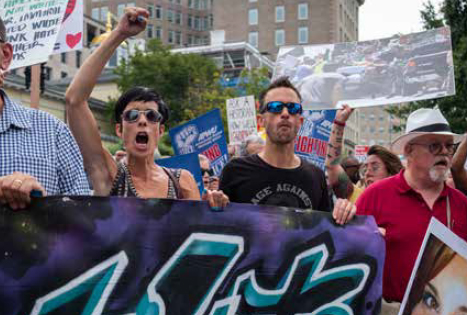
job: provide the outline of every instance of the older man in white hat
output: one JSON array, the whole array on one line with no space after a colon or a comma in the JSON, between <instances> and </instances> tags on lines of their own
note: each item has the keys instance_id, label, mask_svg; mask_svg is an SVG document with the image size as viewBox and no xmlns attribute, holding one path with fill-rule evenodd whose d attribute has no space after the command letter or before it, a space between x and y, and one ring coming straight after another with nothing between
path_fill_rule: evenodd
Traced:
<instances>
[{"instance_id":1,"label":"older man in white hat","mask_svg":"<svg viewBox=\"0 0 467 315\"><path fill-rule=\"evenodd\" d=\"M438 108L430 109L422 108L411 113L407 120L406 133L393 142L392 149L396 154L404 154L407 160L407 168L394 176L380 181L367 188L357 201L357 214L373 215L379 227L385 232L386 246L386 257L383 284L383 297L387 300L400 302L406 289L411 273L428 225L431 218L435 217L459 236L467 240L467 198L460 192L445 185L445 180L452 163L452 157L462 136L452 133L448 123Z\"/></svg>"}]
</instances>

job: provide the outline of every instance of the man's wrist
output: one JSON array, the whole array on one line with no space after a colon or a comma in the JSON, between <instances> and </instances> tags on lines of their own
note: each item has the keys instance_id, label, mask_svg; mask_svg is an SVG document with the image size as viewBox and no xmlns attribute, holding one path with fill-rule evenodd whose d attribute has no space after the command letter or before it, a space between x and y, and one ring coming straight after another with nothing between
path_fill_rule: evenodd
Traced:
<instances>
[{"instance_id":1,"label":"man's wrist","mask_svg":"<svg viewBox=\"0 0 467 315\"><path fill-rule=\"evenodd\" d=\"M335 124L339 126L344 127L346 126L346 123L344 122L339 121L335 119L334 121L334 125Z\"/></svg>"}]
</instances>

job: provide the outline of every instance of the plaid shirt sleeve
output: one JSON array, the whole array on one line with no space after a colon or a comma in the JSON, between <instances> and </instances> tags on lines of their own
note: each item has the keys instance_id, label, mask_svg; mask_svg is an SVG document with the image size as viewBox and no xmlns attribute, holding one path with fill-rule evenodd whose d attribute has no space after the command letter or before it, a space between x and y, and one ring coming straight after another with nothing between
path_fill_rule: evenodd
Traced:
<instances>
[{"instance_id":1,"label":"plaid shirt sleeve","mask_svg":"<svg viewBox=\"0 0 467 315\"><path fill-rule=\"evenodd\" d=\"M57 126L56 137L58 172L58 183L60 194L67 195L89 195L90 193L88 181L83 165L83 160L76 142L67 126L60 122Z\"/></svg>"}]
</instances>

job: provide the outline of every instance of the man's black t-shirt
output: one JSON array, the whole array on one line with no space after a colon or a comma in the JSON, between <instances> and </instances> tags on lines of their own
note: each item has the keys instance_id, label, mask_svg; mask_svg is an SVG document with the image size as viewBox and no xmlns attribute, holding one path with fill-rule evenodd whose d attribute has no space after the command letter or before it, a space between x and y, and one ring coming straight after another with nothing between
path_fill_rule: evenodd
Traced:
<instances>
[{"instance_id":1,"label":"man's black t-shirt","mask_svg":"<svg viewBox=\"0 0 467 315\"><path fill-rule=\"evenodd\" d=\"M322 211L330 211L330 206L324 172L320 169L306 160L302 159L299 167L292 169L285 169L273 167L265 162L258 155L246 156L248 157L235 158L228 163L222 171L219 188L228 196L231 202L261 204L282 206L305 209L309 208Z\"/></svg>"}]
</instances>

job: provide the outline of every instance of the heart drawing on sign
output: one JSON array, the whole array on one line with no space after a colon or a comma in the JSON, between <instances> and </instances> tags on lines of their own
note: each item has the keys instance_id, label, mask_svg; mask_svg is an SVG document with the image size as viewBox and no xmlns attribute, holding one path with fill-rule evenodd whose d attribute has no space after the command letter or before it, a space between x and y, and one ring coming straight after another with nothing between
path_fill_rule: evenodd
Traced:
<instances>
[{"instance_id":1,"label":"heart drawing on sign","mask_svg":"<svg viewBox=\"0 0 467 315\"><path fill-rule=\"evenodd\" d=\"M62 23L70 16L74 9L76 5L77 0L69 0L67 5L65 15L63 19Z\"/></svg>"},{"instance_id":2,"label":"heart drawing on sign","mask_svg":"<svg viewBox=\"0 0 467 315\"><path fill-rule=\"evenodd\" d=\"M74 35L72 34L67 34L66 37L66 41L67 45L71 48L75 47L81 40L82 34L81 32L78 33Z\"/></svg>"}]
</instances>

